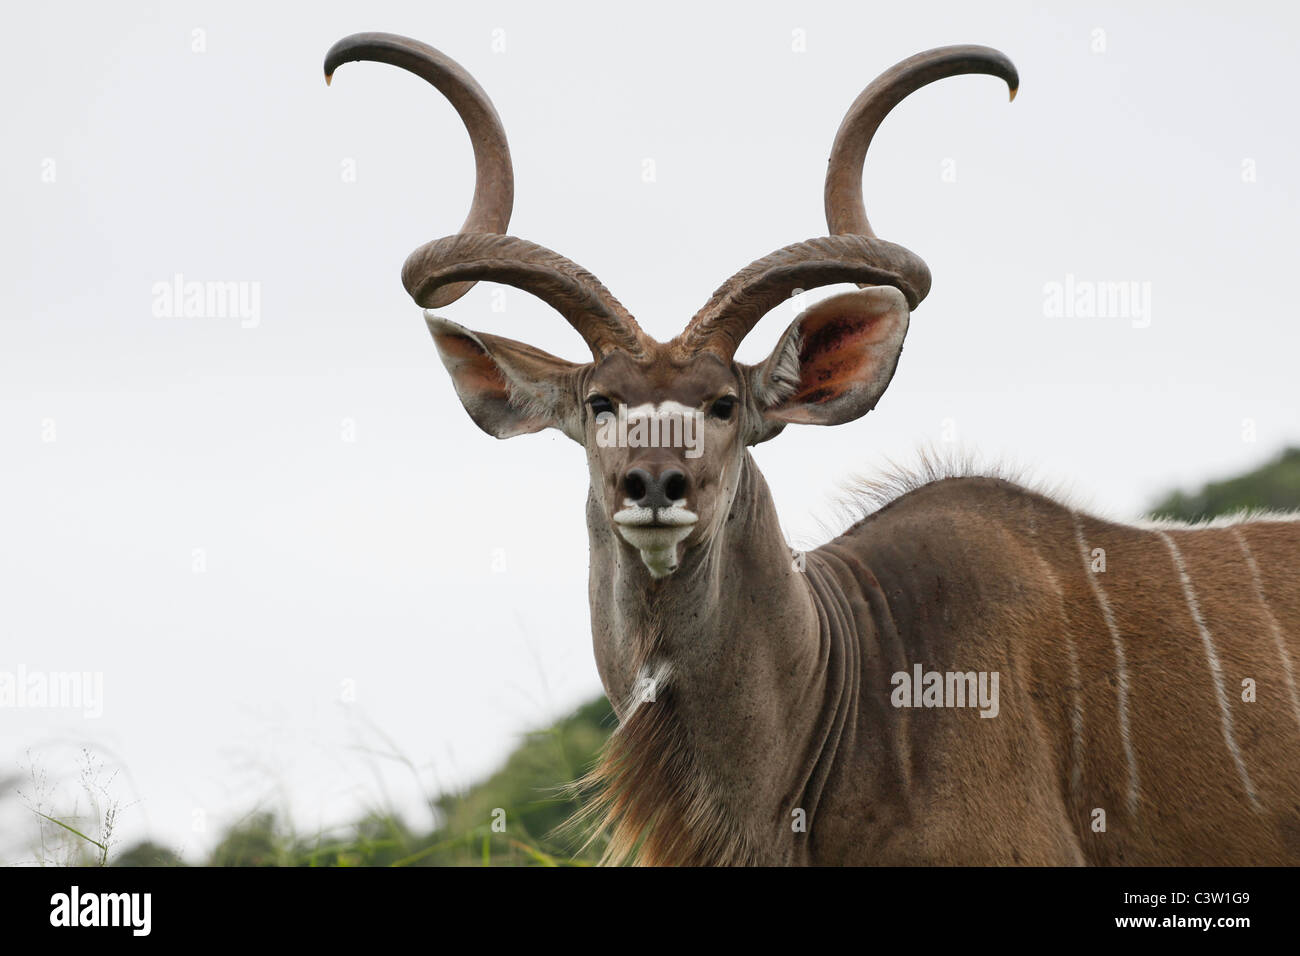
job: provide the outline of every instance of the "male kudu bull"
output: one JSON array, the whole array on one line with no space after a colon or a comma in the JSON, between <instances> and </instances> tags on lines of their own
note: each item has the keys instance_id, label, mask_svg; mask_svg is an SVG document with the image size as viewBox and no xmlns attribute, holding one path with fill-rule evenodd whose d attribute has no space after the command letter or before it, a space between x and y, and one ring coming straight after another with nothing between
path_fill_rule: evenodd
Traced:
<instances>
[{"instance_id":1,"label":"male kudu bull","mask_svg":"<svg viewBox=\"0 0 1300 956\"><path fill-rule=\"evenodd\" d=\"M778 435L788 423L835 425L856 420L874 407L894 372L910 316L930 288L930 273L917 255L874 236L861 201L862 164L875 129L894 106L918 87L958 73L991 73L1016 90L1017 72L1005 55L976 45L940 48L904 60L870 84L851 106L832 147L824 199L830 235L786 246L733 275L670 343L653 341L594 276L549 249L505 234L512 206L512 170L502 125L486 94L460 66L427 45L384 33L342 39L326 55L326 79L345 61L394 63L428 80L450 100L468 127L478 165L474 203L461 233L419 247L403 266L404 287L426 309L449 305L480 279L506 283L536 295L563 315L591 346L594 361L581 365L426 314L438 351L472 420L498 438L555 427L585 447L589 466L590 597L596 664L621 722L597 771L596 812L610 830L609 860L696 864L791 863L1262 864L1300 861L1300 709L1290 647L1300 629L1299 524L1282 517L1203 527L1132 528L1099 520L1001 478L926 475L838 538L793 562L768 489L747 448ZM853 282L862 288L820 302L797 317L764 362L750 367L732 359L741 339L793 291ZM978 676L1000 676L998 712L895 705L960 701ZM611 440L613 422L646 435L697 431L694 457L678 443ZM958 674L919 687L898 692L920 668Z\"/></svg>"}]
</instances>

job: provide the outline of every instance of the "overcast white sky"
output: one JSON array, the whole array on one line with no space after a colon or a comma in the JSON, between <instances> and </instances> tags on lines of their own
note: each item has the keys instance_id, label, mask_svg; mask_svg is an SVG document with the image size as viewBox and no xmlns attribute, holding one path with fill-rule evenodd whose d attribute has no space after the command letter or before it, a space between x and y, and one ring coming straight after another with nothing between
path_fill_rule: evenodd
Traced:
<instances>
[{"instance_id":1,"label":"overcast white sky","mask_svg":"<svg viewBox=\"0 0 1300 956\"><path fill-rule=\"evenodd\" d=\"M955 78L915 94L882 127L866 167L867 208L879 233L922 254L936 275L885 400L864 421L834 429L792 427L756 452L795 544L813 543L842 480L956 435L956 446L1023 463L1111 516L1136 516L1162 491L1247 469L1300 439L1297 319L1290 290L1297 254L1299 132L1294 119L1300 37L1294 10L1275 4L869 4L241 3L24 5L9 11L3 106L0 342L0 670L103 672L103 717L68 709L0 708L0 776L45 770L58 812L73 806L76 754L84 745L116 769L123 841L147 834L197 855L225 823L257 805L288 807L303 831L352 818L361 806L391 800L422 827L421 795L474 781L530 730L599 692L586 607L585 470L581 450L554 432L495 443L464 415L398 270L411 248L459 228L472 193L472 155L456 115L431 87L391 66L349 63L326 88L320 62L334 40L361 29L402 33L431 43L466 65L494 99L511 141L518 190L511 231L554 248L594 271L658 338L670 337L734 269L781 245L825 233L820 194L828 149L844 109L875 74L904 56L948 42L985 42L1013 57L1023 82L1014 105L992 77ZM581 339L547 308L511 290L497 313L486 284L441 314L583 360ZM158 317L153 286L184 279L251 282L260 297L257 319ZM1150 316L1052 317L1044 287L1072 281L1149 283ZM33 815L0 792L0 864L22 861ZM761 359L795 312L784 306L758 326L739 358ZM546 510L511 507L522 473Z\"/></svg>"}]
</instances>

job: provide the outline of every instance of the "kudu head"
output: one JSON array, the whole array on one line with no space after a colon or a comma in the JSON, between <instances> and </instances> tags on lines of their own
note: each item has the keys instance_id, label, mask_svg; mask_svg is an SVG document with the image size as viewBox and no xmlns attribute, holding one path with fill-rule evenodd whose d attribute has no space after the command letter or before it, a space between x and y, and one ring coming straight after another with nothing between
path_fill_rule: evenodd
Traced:
<instances>
[{"instance_id":1,"label":"kudu head","mask_svg":"<svg viewBox=\"0 0 1300 956\"><path fill-rule=\"evenodd\" d=\"M436 346L469 415L480 428L499 439L556 427L587 451L595 511L624 547L636 551L652 579L674 572L686 552L713 539L732 506L746 447L773 437L788 423L833 425L856 420L874 407L895 372L910 314L930 290L930 273L919 256L875 236L866 217L861 190L862 163L876 128L893 107L914 90L949 75L984 72L1006 80L1014 96L1019 81L1013 64L1000 52L981 46L951 46L917 54L880 75L854 102L835 137L826 181L825 208L830 235L792 244L759 259L729 278L671 342L657 343L594 276L557 252L506 234L513 201L512 167L501 121L486 94L461 66L423 43L388 34L368 33L347 37L331 47L324 64L327 81L341 63L365 59L397 65L428 80L452 102L469 131L476 159L476 188L471 211L460 233L424 244L406 259L403 285L425 312ZM584 337L594 357L587 364L567 361L512 339L467 329L429 312L460 299L479 279L504 283L533 294L554 308ZM795 293L838 283L857 283L860 289L823 300L795 318L765 362L749 366L733 360L740 341L766 313Z\"/></svg>"}]
</instances>

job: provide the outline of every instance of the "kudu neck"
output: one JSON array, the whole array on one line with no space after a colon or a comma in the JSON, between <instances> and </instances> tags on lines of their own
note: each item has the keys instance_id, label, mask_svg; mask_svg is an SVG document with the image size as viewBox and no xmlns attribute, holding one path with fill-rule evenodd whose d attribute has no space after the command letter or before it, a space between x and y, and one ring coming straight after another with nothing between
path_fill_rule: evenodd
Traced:
<instances>
[{"instance_id":1,"label":"kudu neck","mask_svg":"<svg viewBox=\"0 0 1300 956\"><path fill-rule=\"evenodd\" d=\"M805 782L790 754L807 752L817 732L826 666L820 653L822 628L811 585L786 544L768 486L751 457L745 454L732 507L711 540L687 552L675 574L655 582L635 554L596 522L600 509L592 505L591 606L597 663L607 691L622 722L638 707L661 708L689 752L688 762L728 817L762 845L773 846L772 833L787 835L778 842L781 857L795 852L785 820L791 795L801 793Z\"/></svg>"}]
</instances>

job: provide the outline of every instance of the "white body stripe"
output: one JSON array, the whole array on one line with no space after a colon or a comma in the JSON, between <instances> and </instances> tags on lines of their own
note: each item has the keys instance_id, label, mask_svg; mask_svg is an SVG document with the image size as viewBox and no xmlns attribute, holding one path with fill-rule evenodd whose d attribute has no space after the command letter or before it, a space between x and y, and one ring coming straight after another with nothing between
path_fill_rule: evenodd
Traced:
<instances>
[{"instance_id":1,"label":"white body stripe","mask_svg":"<svg viewBox=\"0 0 1300 956\"><path fill-rule=\"evenodd\" d=\"M1259 567L1239 527L1235 527L1230 530L1238 541L1249 568L1260 604L1266 617L1283 666L1284 677L1296 722L1300 725L1300 696L1297 692L1292 659L1286 646L1280 625L1267 603Z\"/></svg>"},{"instance_id":2,"label":"white body stripe","mask_svg":"<svg viewBox=\"0 0 1300 956\"><path fill-rule=\"evenodd\" d=\"M1210 670L1214 680L1216 695L1220 709L1222 730L1227 747L1235 763L1244 788L1254 808L1259 811L1260 806L1241 753L1235 739L1231 712L1224 684L1222 670L1212 636L1202 616L1193 586L1180 550L1166 531L1161 530L1156 533L1165 543L1172 557L1180 578L1186 601L1204 646Z\"/></svg>"},{"instance_id":3,"label":"white body stripe","mask_svg":"<svg viewBox=\"0 0 1300 956\"><path fill-rule=\"evenodd\" d=\"M1066 643L1070 682L1070 713L1072 733L1072 765L1070 777L1071 794L1078 805L1082 805L1082 775L1084 759L1084 728L1081 695L1081 683L1078 653L1073 639L1066 633Z\"/></svg>"},{"instance_id":4,"label":"white body stripe","mask_svg":"<svg viewBox=\"0 0 1300 956\"><path fill-rule=\"evenodd\" d=\"M1107 596L1091 567L1091 556L1086 544L1078 514L1073 515L1077 542L1086 576L1101 610L1111 638L1116 661L1118 710L1121 739L1129 771L1127 802L1130 813L1136 814L1140 797L1140 786L1138 769L1132 745L1128 711L1129 683L1124 645Z\"/></svg>"}]
</instances>

